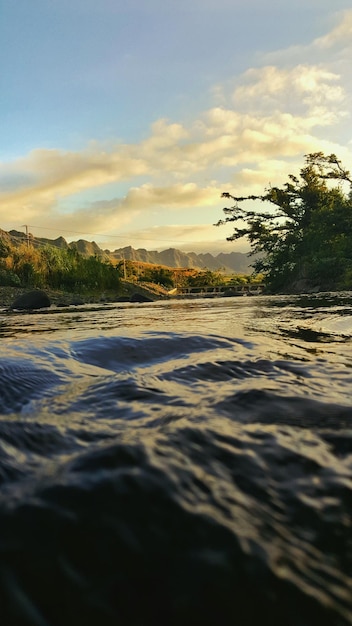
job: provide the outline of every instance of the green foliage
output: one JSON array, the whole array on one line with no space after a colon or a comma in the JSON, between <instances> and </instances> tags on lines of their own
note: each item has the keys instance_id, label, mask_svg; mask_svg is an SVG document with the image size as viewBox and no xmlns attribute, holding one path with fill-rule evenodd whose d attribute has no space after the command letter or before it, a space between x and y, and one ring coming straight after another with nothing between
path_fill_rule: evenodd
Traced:
<instances>
[{"instance_id":1,"label":"green foliage","mask_svg":"<svg viewBox=\"0 0 352 626\"><path fill-rule=\"evenodd\" d=\"M5 258L9 255L10 251L10 249L8 245L4 242L2 238L0 238L0 258Z\"/></svg>"},{"instance_id":2,"label":"green foliage","mask_svg":"<svg viewBox=\"0 0 352 626\"><path fill-rule=\"evenodd\" d=\"M211 286L219 286L225 284L224 277L217 272L213 272L209 270L204 270L206 271L201 271L196 274L192 275L187 278L187 285L190 287L201 287L206 285Z\"/></svg>"},{"instance_id":3,"label":"green foliage","mask_svg":"<svg viewBox=\"0 0 352 626\"><path fill-rule=\"evenodd\" d=\"M84 290L99 290L116 289L120 283L119 271L111 263L107 263L94 256L85 258L75 250L57 248L49 245L39 249L34 248L25 245L11 249L7 262L7 269L2 270L8 275L7 280L16 280L12 277L17 276L17 280L22 286L39 287L50 287L54 289L64 289L69 291Z\"/></svg>"},{"instance_id":4,"label":"green foliage","mask_svg":"<svg viewBox=\"0 0 352 626\"><path fill-rule=\"evenodd\" d=\"M234 240L247 236L251 246L251 254L260 254L254 265L256 272L264 272L269 286L274 291L285 289L298 280L304 278L310 280L324 288L337 287L341 284L347 285L352 261L352 194L350 188L347 194L343 190L343 183L352 184L352 180L348 172L334 154L327 156L320 152L306 155L305 166L301 169L299 177L288 175L289 181L282 187L269 187L262 196L237 197L226 193L221 195L234 201L234 206L223 209L227 216L224 220L220 220L217 225L229 222L235 223L234 233L227 240ZM265 203L265 209L260 211L243 207L244 201L259 201Z\"/></svg>"},{"instance_id":5,"label":"green foliage","mask_svg":"<svg viewBox=\"0 0 352 626\"><path fill-rule=\"evenodd\" d=\"M8 269L14 272L18 277L22 286L41 287L43 283L41 271L42 267L41 256L39 251L30 247L23 243L21 246L11 249L9 257L9 265Z\"/></svg>"},{"instance_id":6,"label":"green foliage","mask_svg":"<svg viewBox=\"0 0 352 626\"><path fill-rule=\"evenodd\" d=\"M139 278L140 281L146 282L150 282L158 284L163 286L167 288L173 287L174 283L173 272L165 268L156 266L154 269L153 267L144 269L143 274Z\"/></svg>"},{"instance_id":7,"label":"green foliage","mask_svg":"<svg viewBox=\"0 0 352 626\"><path fill-rule=\"evenodd\" d=\"M17 274L19 277L20 281L23 285L30 286L41 286L42 281L41 281L39 272L37 272L34 263L28 262L28 261L23 263L18 267Z\"/></svg>"},{"instance_id":8,"label":"green foliage","mask_svg":"<svg viewBox=\"0 0 352 626\"><path fill-rule=\"evenodd\" d=\"M17 287L21 286L21 282L19 276L13 272L12 271L1 268L0 271L0 285L3 286L10 286Z\"/></svg>"},{"instance_id":9,"label":"green foliage","mask_svg":"<svg viewBox=\"0 0 352 626\"><path fill-rule=\"evenodd\" d=\"M242 275L236 275L229 281L229 285L235 286L240 285L244 285L250 283L248 282L253 282L249 279L252 277L248 276L249 277Z\"/></svg>"}]
</instances>

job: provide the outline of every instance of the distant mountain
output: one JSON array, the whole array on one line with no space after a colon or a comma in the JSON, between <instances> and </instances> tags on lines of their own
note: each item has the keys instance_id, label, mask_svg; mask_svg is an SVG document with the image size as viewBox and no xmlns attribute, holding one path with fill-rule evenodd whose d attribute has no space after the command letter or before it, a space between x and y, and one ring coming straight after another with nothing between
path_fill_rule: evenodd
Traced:
<instances>
[{"instance_id":1,"label":"distant mountain","mask_svg":"<svg viewBox=\"0 0 352 626\"><path fill-rule=\"evenodd\" d=\"M93 241L80 240L69 243L62 237L52 240L45 238L39 238L29 234L29 242L35 247L50 245L63 249L68 248L75 249L84 256L97 256L105 260L114 259L122 259L166 266L172 268L208 269L212 271L220 270L230 273L234 272L247 273L251 272L250 265L254 259L243 252L220 253L215 256L209 253L196 253L192 252L186 253L173 247L160 252L143 249L135 249L129 246L111 251L102 249ZM0 239L5 243L17 246L27 242L27 235L20 231L12 230L7 232L0 229Z\"/></svg>"},{"instance_id":2,"label":"distant mountain","mask_svg":"<svg viewBox=\"0 0 352 626\"><path fill-rule=\"evenodd\" d=\"M181 268L208 269L212 271L222 270L226 272L240 272L247 273L251 272L251 265L253 258L244 253L235 252L227 253L221 253L215 256L209 253L203 253L197 254L193 252L185 253L177 249L171 248L160 252L156 251L148 251L145 249L135 249L130 246L128 246L109 253L111 258L119 259L123 258L129 260L161 265L176 268Z\"/></svg>"},{"instance_id":3,"label":"distant mountain","mask_svg":"<svg viewBox=\"0 0 352 626\"><path fill-rule=\"evenodd\" d=\"M78 252L84 256L97 256L103 258L109 259L109 254L100 248L95 242L91 242L84 240L79 240L76 242L72 242L68 244L68 248L75 248Z\"/></svg>"},{"instance_id":4,"label":"distant mountain","mask_svg":"<svg viewBox=\"0 0 352 626\"><path fill-rule=\"evenodd\" d=\"M8 232L4 231L0 229L0 237L3 241L11 244L17 246L27 242L27 235L21 231L12 230ZM43 238L34 238L32 234L28 233L28 238L31 244L35 247L46 245L46 244L61 248L65 248L69 246L66 241L62 236L54 240Z\"/></svg>"},{"instance_id":5,"label":"distant mountain","mask_svg":"<svg viewBox=\"0 0 352 626\"><path fill-rule=\"evenodd\" d=\"M65 239L61 237L53 240L45 238L33 237L33 235L29 233L28 237L30 244L35 247L41 247L44 245L49 245L57 247L61 249L76 249L81 255L86 257L95 256L108 260L110 256L98 246L95 242L91 242L84 240L79 240L75 242L67 243ZM17 246L27 242L27 235L20 231L12 230L7 232L0 229L0 238L5 243Z\"/></svg>"}]
</instances>

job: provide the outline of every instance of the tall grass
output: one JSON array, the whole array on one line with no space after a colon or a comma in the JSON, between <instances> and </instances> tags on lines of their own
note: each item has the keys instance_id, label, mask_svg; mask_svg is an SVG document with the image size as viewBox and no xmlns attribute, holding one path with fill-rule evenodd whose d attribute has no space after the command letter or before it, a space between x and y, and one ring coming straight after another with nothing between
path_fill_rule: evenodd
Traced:
<instances>
[{"instance_id":1,"label":"tall grass","mask_svg":"<svg viewBox=\"0 0 352 626\"><path fill-rule=\"evenodd\" d=\"M117 289L120 284L120 271L110 263L93 256L87 258L71 248L62 249L47 245L37 248L23 244L17 247L6 245L0 241L0 284L37 288L50 288L69 291L100 290Z\"/></svg>"}]
</instances>

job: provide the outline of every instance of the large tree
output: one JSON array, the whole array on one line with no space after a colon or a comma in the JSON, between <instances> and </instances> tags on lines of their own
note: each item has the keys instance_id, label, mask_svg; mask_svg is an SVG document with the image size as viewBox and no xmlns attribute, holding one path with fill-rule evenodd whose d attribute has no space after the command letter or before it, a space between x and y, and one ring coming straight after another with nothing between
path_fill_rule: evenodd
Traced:
<instances>
[{"instance_id":1,"label":"large tree","mask_svg":"<svg viewBox=\"0 0 352 626\"><path fill-rule=\"evenodd\" d=\"M304 167L300 171L299 176L289 175L288 180L282 187L271 186L261 195L235 196L226 192L221 195L235 203L229 208L224 209L226 218L219 221L217 225L231 222L235 224L233 233L227 240L236 240L246 236L251 246L251 254L259 254L253 265L256 271L266 272L268 285L274 290L284 289L301 278L308 278L323 288L342 287L352 287L352 195L351 190L352 180L350 174L342 165L340 160L333 154L325 156L322 152L306 154ZM265 204L264 210L260 210L252 204L258 200Z\"/></svg>"}]
</instances>

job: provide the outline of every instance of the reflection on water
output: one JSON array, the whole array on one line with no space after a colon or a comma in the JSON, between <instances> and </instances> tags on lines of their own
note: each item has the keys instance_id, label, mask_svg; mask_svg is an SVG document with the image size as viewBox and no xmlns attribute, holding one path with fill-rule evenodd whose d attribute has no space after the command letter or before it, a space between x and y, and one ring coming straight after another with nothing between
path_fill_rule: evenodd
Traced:
<instances>
[{"instance_id":1,"label":"reflection on water","mask_svg":"<svg viewBox=\"0 0 352 626\"><path fill-rule=\"evenodd\" d=\"M0 368L0 615L5 626L178 625L311 626L351 626L352 620L352 294L318 294L311 297L254 297L89 306L29 313L0 313L1 359Z\"/></svg>"}]
</instances>

